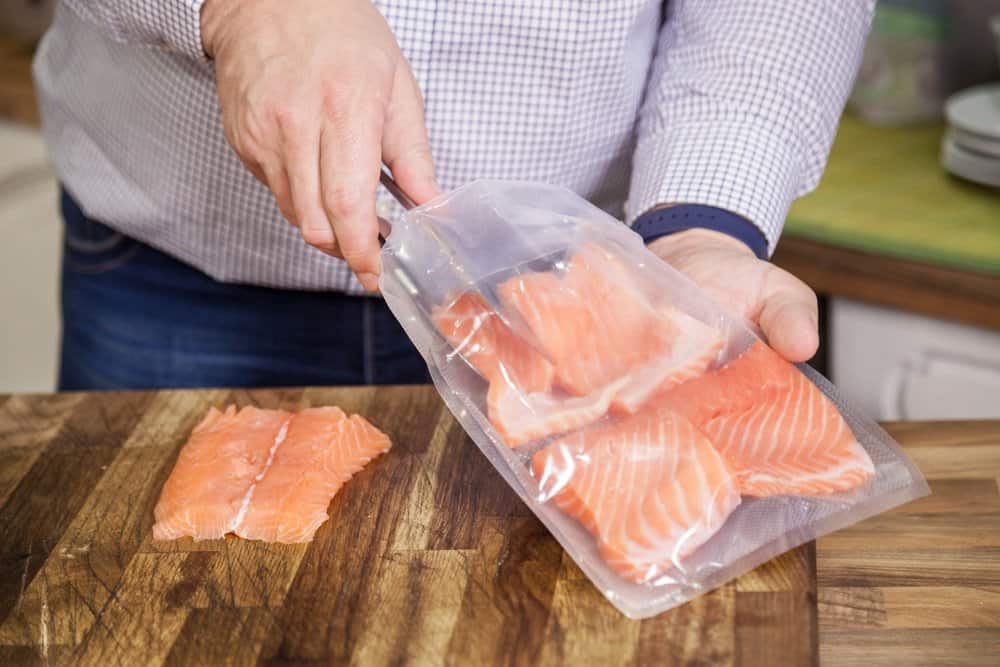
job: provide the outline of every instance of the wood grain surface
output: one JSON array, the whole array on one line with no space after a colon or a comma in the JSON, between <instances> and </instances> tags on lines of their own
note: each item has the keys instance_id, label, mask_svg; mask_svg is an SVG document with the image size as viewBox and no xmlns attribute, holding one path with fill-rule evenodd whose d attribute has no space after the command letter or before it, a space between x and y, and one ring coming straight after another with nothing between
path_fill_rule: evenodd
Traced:
<instances>
[{"instance_id":1,"label":"wood grain surface","mask_svg":"<svg viewBox=\"0 0 1000 667\"><path fill-rule=\"evenodd\" d=\"M0 664L485 664L694 664L751 665L846 664L919 664L918 650L927 651L926 664L983 664L1000 650L996 610L1000 588L1000 506L996 487L1000 469L1000 424L902 426L896 429L931 478L936 495L820 541L818 572L813 544L800 548L676 610L642 622L625 619L600 595L461 431L430 387L73 394L0 397ZM209 406L230 403L292 408L333 403L367 416L394 437L394 449L347 484L330 505L331 518L310 545L271 545L240 540L152 542L152 507L188 433Z\"/></svg>"},{"instance_id":2,"label":"wood grain surface","mask_svg":"<svg viewBox=\"0 0 1000 667\"><path fill-rule=\"evenodd\" d=\"M817 541L821 665L892 665L897 666L1000 665L1000 424L995 422L902 423L887 428L904 445L930 482L931 495Z\"/></svg>"},{"instance_id":3,"label":"wood grain surface","mask_svg":"<svg viewBox=\"0 0 1000 667\"><path fill-rule=\"evenodd\" d=\"M1000 330L1000 274L981 273L902 259L784 235L771 261L800 278L818 293L828 296L843 297L954 321Z\"/></svg>"}]
</instances>

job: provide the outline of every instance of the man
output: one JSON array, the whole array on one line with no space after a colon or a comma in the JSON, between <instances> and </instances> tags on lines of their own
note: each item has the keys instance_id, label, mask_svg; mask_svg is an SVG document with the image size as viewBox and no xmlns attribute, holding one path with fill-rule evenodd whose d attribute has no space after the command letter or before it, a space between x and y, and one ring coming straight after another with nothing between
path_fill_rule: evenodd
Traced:
<instances>
[{"instance_id":1,"label":"man","mask_svg":"<svg viewBox=\"0 0 1000 667\"><path fill-rule=\"evenodd\" d=\"M476 0L63 0L37 57L35 71L47 141L66 192L61 388L314 384L421 381L427 377L423 364L374 290L379 272L377 214L391 219L399 210L376 181L382 162L418 203L477 177L544 181L567 186L634 226L655 252L757 326L781 354L795 361L810 358L817 345L815 295L800 281L767 263L792 200L816 187L858 63L874 4L871 0L701 0L555 0L551 2Z\"/></svg>"}]
</instances>

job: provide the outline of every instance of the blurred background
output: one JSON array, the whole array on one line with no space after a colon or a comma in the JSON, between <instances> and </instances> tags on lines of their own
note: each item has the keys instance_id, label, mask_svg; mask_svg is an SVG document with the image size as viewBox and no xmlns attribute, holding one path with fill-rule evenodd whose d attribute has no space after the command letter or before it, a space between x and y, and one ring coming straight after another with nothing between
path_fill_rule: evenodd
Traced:
<instances>
[{"instance_id":1,"label":"blurred background","mask_svg":"<svg viewBox=\"0 0 1000 667\"><path fill-rule=\"evenodd\" d=\"M830 377L848 397L878 419L955 419L1000 417L1000 18L1000 0L883 0L879 5L859 76L820 188L795 204L774 261L802 278L821 295L823 344L812 365ZM30 75L31 55L50 18L53 0L0 0L0 235L0 305L3 309L0 343L0 392L37 392L53 390L58 336L58 262L61 244L55 178L47 164L38 126Z\"/></svg>"}]
</instances>

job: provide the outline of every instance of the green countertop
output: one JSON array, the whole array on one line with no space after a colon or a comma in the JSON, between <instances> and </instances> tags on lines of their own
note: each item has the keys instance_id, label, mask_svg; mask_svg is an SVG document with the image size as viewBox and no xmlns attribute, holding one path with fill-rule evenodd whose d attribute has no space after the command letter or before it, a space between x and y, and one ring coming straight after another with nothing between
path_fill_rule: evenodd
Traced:
<instances>
[{"instance_id":1,"label":"green countertop","mask_svg":"<svg viewBox=\"0 0 1000 667\"><path fill-rule=\"evenodd\" d=\"M939 156L943 125L910 128L882 128L869 126L848 115L842 121L822 183L815 192L797 201L790 212L785 231L787 235L908 259L975 271L1000 274L1000 191L971 184L949 176L940 165Z\"/></svg>"}]
</instances>

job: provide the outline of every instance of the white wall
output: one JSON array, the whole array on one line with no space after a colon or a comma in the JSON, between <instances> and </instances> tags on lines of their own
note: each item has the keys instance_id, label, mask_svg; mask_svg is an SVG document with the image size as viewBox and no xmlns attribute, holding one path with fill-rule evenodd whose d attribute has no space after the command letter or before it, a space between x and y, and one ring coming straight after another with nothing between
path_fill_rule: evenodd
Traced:
<instances>
[{"instance_id":1,"label":"white wall","mask_svg":"<svg viewBox=\"0 0 1000 667\"><path fill-rule=\"evenodd\" d=\"M58 265L61 239L56 180L47 166L42 140L36 131L0 122L0 392L41 392L54 390L59 322L57 308L58 284Z\"/></svg>"}]
</instances>

